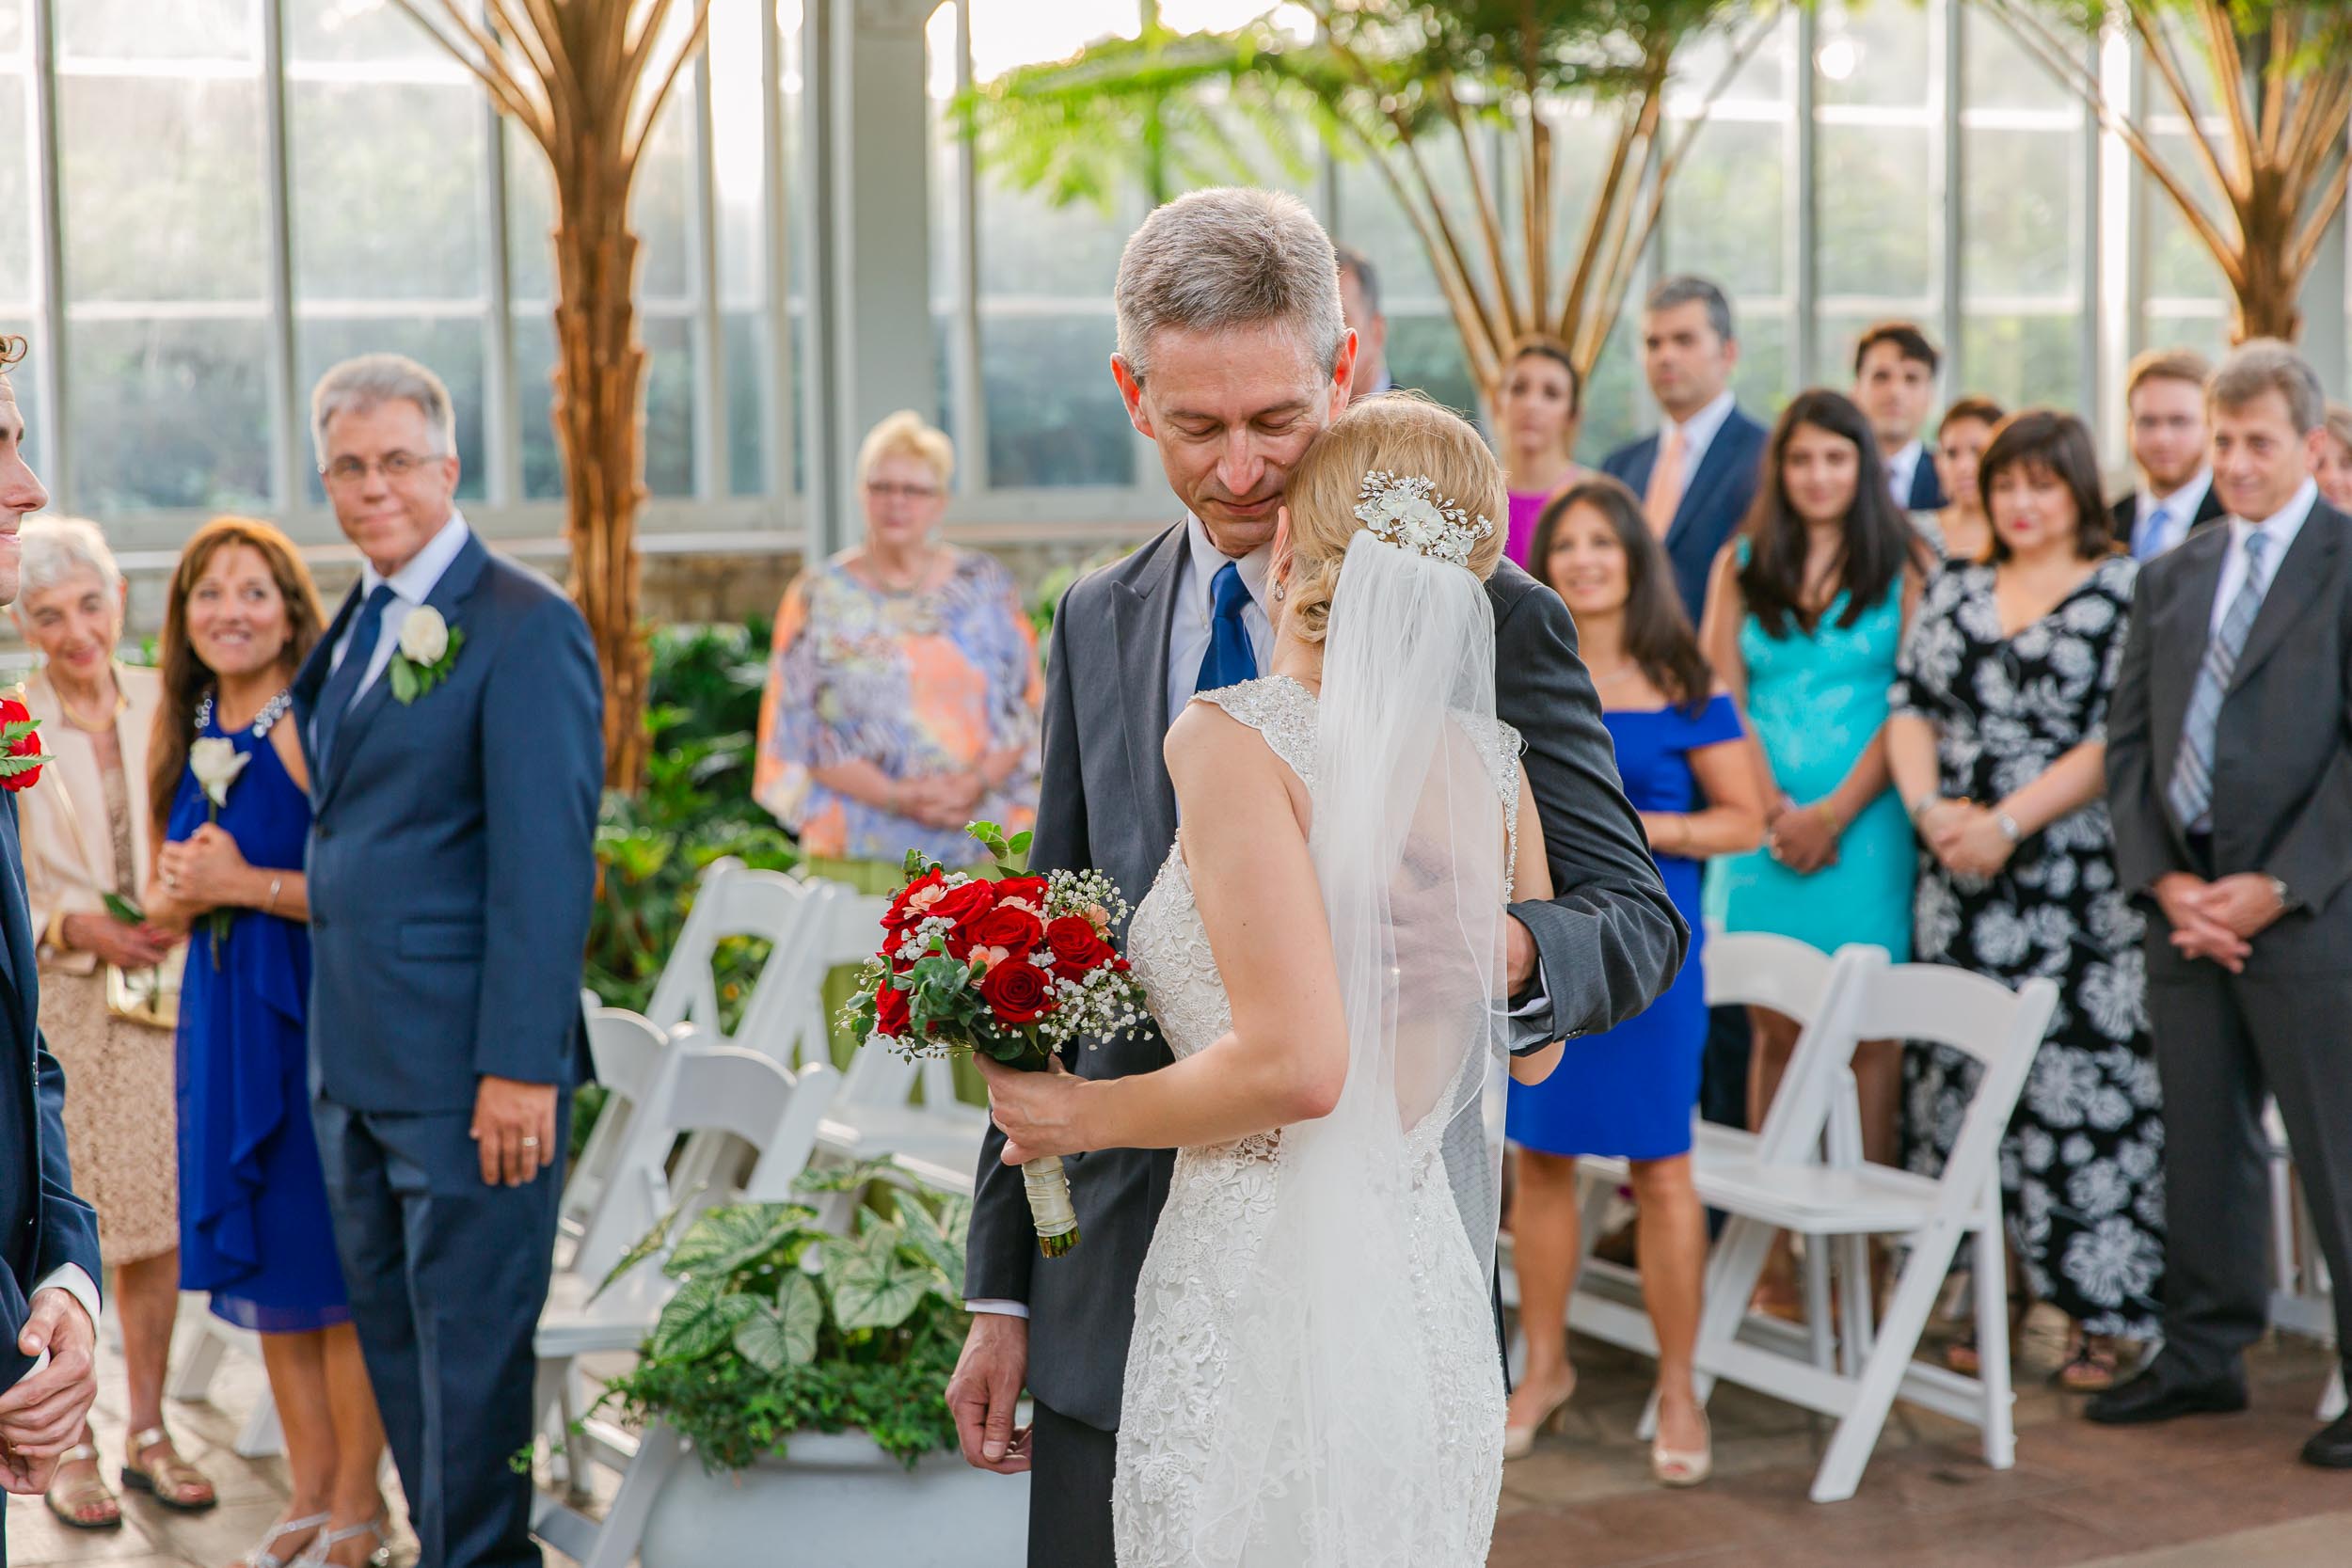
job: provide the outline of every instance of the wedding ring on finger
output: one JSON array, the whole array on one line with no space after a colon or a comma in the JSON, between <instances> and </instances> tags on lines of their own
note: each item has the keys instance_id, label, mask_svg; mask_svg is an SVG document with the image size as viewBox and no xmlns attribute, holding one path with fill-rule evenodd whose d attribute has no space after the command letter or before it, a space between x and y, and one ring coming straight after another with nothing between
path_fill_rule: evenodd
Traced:
<instances>
[{"instance_id":1,"label":"wedding ring on finger","mask_svg":"<svg viewBox=\"0 0 2352 1568\"><path fill-rule=\"evenodd\" d=\"M526 1149L536 1149L540 1145L540 1139L535 1136L527 1135L520 1139L520 1146Z\"/></svg>"}]
</instances>

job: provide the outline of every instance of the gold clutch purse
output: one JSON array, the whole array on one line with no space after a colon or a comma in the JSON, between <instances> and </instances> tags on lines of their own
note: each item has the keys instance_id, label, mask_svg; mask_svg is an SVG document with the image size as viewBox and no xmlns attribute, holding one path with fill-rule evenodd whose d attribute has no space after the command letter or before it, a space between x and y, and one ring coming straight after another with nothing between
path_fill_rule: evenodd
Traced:
<instances>
[{"instance_id":1,"label":"gold clutch purse","mask_svg":"<svg viewBox=\"0 0 2352 1568\"><path fill-rule=\"evenodd\" d=\"M157 967L127 971L111 964L105 966L105 1001L111 1015L141 1025L167 1031L176 1030L185 946L176 947Z\"/></svg>"}]
</instances>

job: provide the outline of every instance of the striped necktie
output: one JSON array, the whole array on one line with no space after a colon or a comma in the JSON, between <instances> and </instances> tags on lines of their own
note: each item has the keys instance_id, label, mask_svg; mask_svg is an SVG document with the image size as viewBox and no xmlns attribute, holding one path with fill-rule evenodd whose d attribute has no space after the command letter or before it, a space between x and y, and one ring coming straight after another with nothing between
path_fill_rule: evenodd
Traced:
<instances>
[{"instance_id":1,"label":"striped necktie","mask_svg":"<svg viewBox=\"0 0 2352 1568\"><path fill-rule=\"evenodd\" d=\"M2246 575L2220 625L2208 640L2184 721L2179 752L2167 794L2177 821L2190 832L2209 832L2213 789L2212 770L2218 720L2232 677L2269 583L2263 561L2271 541L2257 530L2249 533L2245 542Z\"/></svg>"}]
</instances>

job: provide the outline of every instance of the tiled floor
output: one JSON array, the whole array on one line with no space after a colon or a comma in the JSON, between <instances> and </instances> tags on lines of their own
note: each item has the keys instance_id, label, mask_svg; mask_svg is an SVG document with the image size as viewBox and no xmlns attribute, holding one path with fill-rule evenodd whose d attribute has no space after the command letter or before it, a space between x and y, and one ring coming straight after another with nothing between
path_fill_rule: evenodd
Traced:
<instances>
[{"instance_id":1,"label":"tiled floor","mask_svg":"<svg viewBox=\"0 0 2352 1568\"><path fill-rule=\"evenodd\" d=\"M2005 1474L1983 1468L1971 1433L1949 1420L1899 1408L1855 1499L1820 1508L1804 1497L1827 1424L1775 1402L1724 1387L1714 1402L1718 1478L1694 1493L1667 1493L1652 1485L1632 1430L1646 1389L1647 1363L1598 1348L1581 1354L1581 1389L1565 1432L1509 1467L1491 1568L2338 1568L2352 1563L2352 1474L2318 1473L2294 1462L2327 1371L2326 1353L2292 1339L2265 1347L2253 1359L2255 1408L2243 1416L2201 1418L2155 1429L2103 1430L2079 1420L2079 1401L2050 1391L2042 1380L2056 1358L2056 1338L2036 1323L2020 1370L2018 1464ZM215 1404L173 1405L168 1418L185 1450L214 1476L224 1503L209 1515L173 1516L142 1498L128 1499L123 1529L99 1536L65 1530L33 1499L9 1499L8 1558L14 1564L104 1563L109 1568L218 1568L234 1560L276 1516L285 1493L281 1461L238 1461L229 1445L261 1385L258 1366L232 1358L215 1383ZM99 1414L100 1439L111 1465L122 1441L119 1373L110 1370ZM893 1568L846 1562L810 1568ZM802 1568L783 1559L755 1568Z\"/></svg>"}]
</instances>

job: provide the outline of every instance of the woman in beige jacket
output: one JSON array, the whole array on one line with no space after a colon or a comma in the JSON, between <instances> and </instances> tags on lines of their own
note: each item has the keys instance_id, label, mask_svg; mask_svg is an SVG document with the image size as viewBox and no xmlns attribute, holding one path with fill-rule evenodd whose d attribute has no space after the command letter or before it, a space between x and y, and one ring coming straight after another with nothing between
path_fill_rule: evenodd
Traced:
<instances>
[{"instance_id":1,"label":"woman in beige jacket","mask_svg":"<svg viewBox=\"0 0 2352 1568\"><path fill-rule=\"evenodd\" d=\"M35 929L40 932L40 1025L71 1085L64 1114L79 1187L95 1208L123 1333L131 1434L121 1481L177 1510L209 1509L216 1498L209 1481L178 1455L162 1425L162 1399L179 1285L173 1033L116 1015L107 1005L107 968L141 973L165 961L176 938L149 925L119 920L105 902L109 893L135 902L150 863L147 752L161 693L155 673L116 661L124 618L124 580L98 528L81 519L29 518L22 529L23 590L14 611L21 630L44 661L23 693L52 760L38 786L18 794L26 886ZM91 1433L60 1466L47 1501L61 1520L78 1528L117 1527L121 1511L100 1472Z\"/></svg>"}]
</instances>

